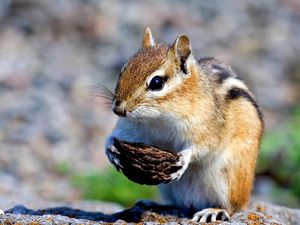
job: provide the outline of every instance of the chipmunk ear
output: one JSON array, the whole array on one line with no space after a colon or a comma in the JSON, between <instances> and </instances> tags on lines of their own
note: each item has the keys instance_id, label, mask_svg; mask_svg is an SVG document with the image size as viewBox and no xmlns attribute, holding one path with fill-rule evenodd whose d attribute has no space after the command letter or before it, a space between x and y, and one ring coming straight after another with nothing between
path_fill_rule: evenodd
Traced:
<instances>
[{"instance_id":1,"label":"chipmunk ear","mask_svg":"<svg viewBox=\"0 0 300 225\"><path fill-rule=\"evenodd\" d=\"M155 42L153 38L152 33L149 27L147 27L145 31L144 38L143 37L142 47L145 48L151 47L155 45Z\"/></svg>"},{"instance_id":2,"label":"chipmunk ear","mask_svg":"<svg viewBox=\"0 0 300 225\"><path fill-rule=\"evenodd\" d=\"M187 62L189 56L191 55L192 51L190 41L187 35L181 35L177 37L173 45L173 50L175 54L176 60L180 65L181 70L186 74L188 73Z\"/></svg>"}]
</instances>

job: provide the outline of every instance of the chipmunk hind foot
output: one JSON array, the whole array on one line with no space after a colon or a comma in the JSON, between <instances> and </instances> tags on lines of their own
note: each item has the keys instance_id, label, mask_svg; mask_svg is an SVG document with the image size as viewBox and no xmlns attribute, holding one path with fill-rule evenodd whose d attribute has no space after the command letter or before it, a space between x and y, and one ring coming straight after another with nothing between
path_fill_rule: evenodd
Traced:
<instances>
[{"instance_id":1,"label":"chipmunk hind foot","mask_svg":"<svg viewBox=\"0 0 300 225\"><path fill-rule=\"evenodd\" d=\"M212 208L206 208L208 209L204 209L194 214L192 221L197 222L209 222L224 221L228 221L230 218L230 216L226 209Z\"/></svg>"}]
</instances>

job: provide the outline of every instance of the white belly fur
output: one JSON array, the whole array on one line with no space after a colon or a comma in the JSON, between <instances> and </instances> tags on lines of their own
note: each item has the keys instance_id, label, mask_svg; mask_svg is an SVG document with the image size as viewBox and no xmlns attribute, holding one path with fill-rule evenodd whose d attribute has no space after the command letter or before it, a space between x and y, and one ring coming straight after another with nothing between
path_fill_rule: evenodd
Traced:
<instances>
[{"instance_id":1,"label":"white belly fur","mask_svg":"<svg viewBox=\"0 0 300 225\"><path fill-rule=\"evenodd\" d=\"M210 207L214 207L227 208L228 204L228 200L226 196L228 196L228 187L225 179L218 162L214 162L213 165L206 167L199 166L199 162L195 162L191 164L190 163L189 167L179 180L168 184L161 184L160 189L165 200L169 203L176 206L184 208L191 208L199 211L205 208Z\"/></svg>"},{"instance_id":2,"label":"white belly fur","mask_svg":"<svg viewBox=\"0 0 300 225\"><path fill-rule=\"evenodd\" d=\"M192 208L198 210L208 207L219 207L226 208L227 206L228 200L226 196L228 196L228 186L222 173L223 165L226 164L226 157L222 156L222 154L217 154L214 156L208 156L210 160L206 159L203 161L211 161L208 163L202 164L200 159L190 164L188 168L179 180L166 184L160 184L160 190L164 199L169 203L184 208ZM182 134L173 129L173 132L170 132L170 127L166 129L163 125L159 128L152 129L148 126L143 126L143 124L136 123L129 120L124 120L120 119L111 136L124 141L133 142L139 142L147 145L154 146L175 151L178 152L190 145L183 139ZM200 156L201 149L199 149Z\"/></svg>"}]
</instances>

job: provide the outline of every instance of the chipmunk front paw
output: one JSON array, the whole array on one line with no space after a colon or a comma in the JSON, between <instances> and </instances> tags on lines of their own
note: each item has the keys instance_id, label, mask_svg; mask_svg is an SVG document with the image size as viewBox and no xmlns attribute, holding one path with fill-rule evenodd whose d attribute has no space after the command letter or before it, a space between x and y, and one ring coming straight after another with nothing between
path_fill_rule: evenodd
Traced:
<instances>
[{"instance_id":1,"label":"chipmunk front paw","mask_svg":"<svg viewBox=\"0 0 300 225\"><path fill-rule=\"evenodd\" d=\"M230 218L229 213L224 209L212 208L208 208L194 214L192 221L199 222L209 222L224 221L228 221Z\"/></svg>"},{"instance_id":2,"label":"chipmunk front paw","mask_svg":"<svg viewBox=\"0 0 300 225\"><path fill-rule=\"evenodd\" d=\"M118 157L120 154L120 153L116 147L114 145L114 137L110 137L107 142L106 145L106 154L109 160L115 167L118 171L123 168Z\"/></svg>"},{"instance_id":3,"label":"chipmunk front paw","mask_svg":"<svg viewBox=\"0 0 300 225\"><path fill-rule=\"evenodd\" d=\"M191 156L192 155L190 150L185 150L177 154L180 156L180 157L177 163L176 162L176 166L181 167L178 171L175 172L170 175L172 181L175 180L179 180L186 170L187 169L190 162Z\"/></svg>"}]
</instances>

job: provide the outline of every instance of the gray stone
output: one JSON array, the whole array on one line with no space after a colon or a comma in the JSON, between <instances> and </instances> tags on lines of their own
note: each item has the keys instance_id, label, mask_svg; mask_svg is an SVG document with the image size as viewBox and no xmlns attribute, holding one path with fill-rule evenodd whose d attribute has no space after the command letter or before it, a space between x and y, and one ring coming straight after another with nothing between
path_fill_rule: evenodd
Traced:
<instances>
[{"instance_id":1,"label":"gray stone","mask_svg":"<svg viewBox=\"0 0 300 225\"><path fill-rule=\"evenodd\" d=\"M4 215L0 215L0 224L15 224L13 223L29 224L33 223L38 224L51 224L50 222L57 224L130 224L136 223L148 225L159 224L197 224L191 221L190 219L194 212L186 210L182 210L171 206L161 205L157 203L145 200L140 202L139 202L131 208L112 214L105 214L101 212L94 212L81 210L68 207L58 207L34 210L30 209L20 205L8 210L6 210ZM237 225L255 224L275 225L279 224L290 225L300 224L299 221L300 210L294 210L274 205L256 201L253 201L251 205L250 209L236 213L232 217L229 222L220 222L217 224L228 225L232 224Z\"/></svg>"}]
</instances>

